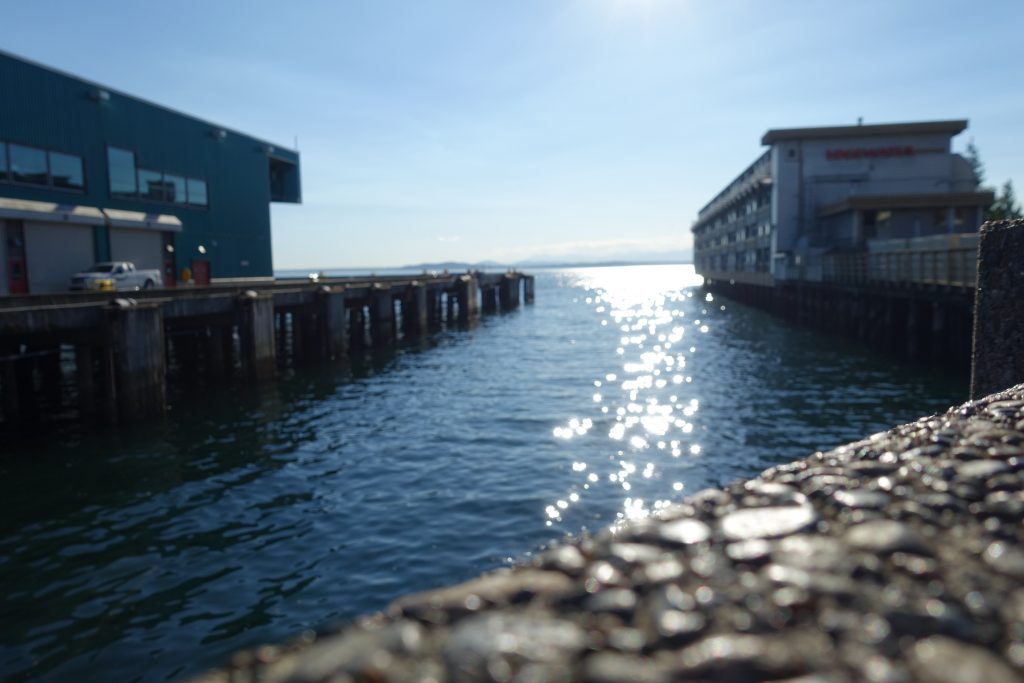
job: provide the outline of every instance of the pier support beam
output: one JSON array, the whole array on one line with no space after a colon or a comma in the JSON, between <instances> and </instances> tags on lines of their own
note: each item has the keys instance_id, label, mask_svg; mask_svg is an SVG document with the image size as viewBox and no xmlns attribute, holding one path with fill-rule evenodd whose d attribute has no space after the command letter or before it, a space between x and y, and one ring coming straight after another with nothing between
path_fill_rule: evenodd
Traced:
<instances>
[{"instance_id":1,"label":"pier support beam","mask_svg":"<svg viewBox=\"0 0 1024 683\"><path fill-rule=\"evenodd\" d=\"M535 289L535 276L529 275L521 276L523 281L523 295L525 304L530 304L534 303L535 297L534 293Z\"/></svg>"},{"instance_id":2,"label":"pier support beam","mask_svg":"<svg viewBox=\"0 0 1024 683\"><path fill-rule=\"evenodd\" d=\"M348 346L348 317L345 304L345 289L333 289L325 285L317 291L318 300L319 334L319 349L321 357L326 360L342 358L347 354Z\"/></svg>"},{"instance_id":3,"label":"pier support beam","mask_svg":"<svg viewBox=\"0 0 1024 683\"><path fill-rule=\"evenodd\" d=\"M497 312L497 287L489 286L481 286L482 312L486 314Z\"/></svg>"},{"instance_id":4,"label":"pier support beam","mask_svg":"<svg viewBox=\"0 0 1024 683\"><path fill-rule=\"evenodd\" d=\"M1024 381L1024 220L988 222L980 228L973 334L971 397L978 398Z\"/></svg>"},{"instance_id":5,"label":"pier support beam","mask_svg":"<svg viewBox=\"0 0 1024 683\"><path fill-rule=\"evenodd\" d=\"M456 289L459 307L459 311L458 318L460 323L466 324L478 317L478 286L476 278L468 274L460 277L456 284Z\"/></svg>"},{"instance_id":6,"label":"pier support beam","mask_svg":"<svg viewBox=\"0 0 1024 683\"><path fill-rule=\"evenodd\" d=\"M428 329L433 330L440 329L442 316L441 311L441 288L434 286L427 287L427 302L427 321Z\"/></svg>"},{"instance_id":7,"label":"pier support beam","mask_svg":"<svg viewBox=\"0 0 1024 683\"><path fill-rule=\"evenodd\" d=\"M221 327L211 327L206 332L205 338L206 352L206 376L212 380L220 382L225 380L230 376L233 363L231 352L232 340L230 333L230 329L226 330Z\"/></svg>"},{"instance_id":8,"label":"pier support beam","mask_svg":"<svg viewBox=\"0 0 1024 683\"><path fill-rule=\"evenodd\" d=\"M276 349L274 335L274 311L272 294L260 294L252 290L248 290L238 297L237 303L241 358L243 368L250 380L262 380L273 376L276 370Z\"/></svg>"},{"instance_id":9,"label":"pier support beam","mask_svg":"<svg viewBox=\"0 0 1024 683\"><path fill-rule=\"evenodd\" d=\"M409 337L419 336L428 330L428 304L427 287L419 282L414 281L408 287L402 303L402 320L405 335Z\"/></svg>"},{"instance_id":10,"label":"pier support beam","mask_svg":"<svg viewBox=\"0 0 1024 683\"><path fill-rule=\"evenodd\" d=\"M356 351L363 351L366 347L366 317L364 305L360 304L348 308L349 348Z\"/></svg>"},{"instance_id":11,"label":"pier support beam","mask_svg":"<svg viewBox=\"0 0 1024 683\"><path fill-rule=\"evenodd\" d=\"M77 387L79 416L84 419L91 419L95 417L97 408L97 401L95 379L93 363L93 347L83 344L75 347L75 372Z\"/></svg>"},{"instance_id":12,"label":"pier support beam","mask_svg":"<svg viewBox=\"0 0 1024 683\"><path fill-rule=\"evenodd\" d=\"M502 310L510 310L519 306L520 300L520 276L517 274L507 274L503 276L499 286L499 295L501 303Z\"/></svg>"},{"instance_id":13,"label":"pier support beam","mask_svg":"<svg viewBox=\"0 0 1024 683\"><path fill-rule=\"evenodd\" d=\"M127 299L118 298L112 304L107 322L107 337L113 352L113 371L118 421L127 423L163 416L166 410L166 363L163 316L160 304L139 304Z\"/></svg>"},{"instance_id":14,"label":"pier support beam","mask_svg":"<svg viewBox=\"0 0 1024 683\"><path fill-rule=\"evenodd\" d=\"M372 342L375 347L384 347L393 343L395 336L394 307L390 286L376 283L370 291L370 317Z\"/></svg>"}]
</instances>

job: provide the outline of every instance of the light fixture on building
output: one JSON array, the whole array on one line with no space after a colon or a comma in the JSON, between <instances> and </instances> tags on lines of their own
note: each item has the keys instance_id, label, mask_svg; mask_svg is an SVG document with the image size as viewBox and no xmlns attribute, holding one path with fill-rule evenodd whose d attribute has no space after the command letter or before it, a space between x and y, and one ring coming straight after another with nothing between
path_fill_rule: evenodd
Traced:
<instances>
[{"instance_id":1,"label":"light fixture on building","mask_svg":"<svg viewBox=\"0 0 1024 683\"><path fill-rule=\"evenodd\" d=\"M89 95L91 100L98 102L104 102L109 101L110 97L110 93L106 90L101 88L98 88L91 90Z\"/></svg>"},{"instance_id":2,"label":"light fixture on building","mask_svg":"<svg viewBox=\"0 0 1024 683\"><path fill-rule=\"evenodd\" d=\"M206 254L206 249L204 245L200 245L197 247L197 251L201 254Z\"/></svg>"},{"instance_id":3,"label":"light fixture on building","mask_svg":"<svg viewBox=\"0 0 1024 683\"><path fill-rule=\"evenodd\" d=\"M275 147L271 145L265 145L263 148L264 153L268 154L269 155L274 153L275 151Z\"/></svg>"},{"instance_id":4,"label":"light fixture on building","mask_svg":"<svg viewBox=\"0 0 1024 683\"><path fill-rule=\"evenodd\" d=\"M173 245L168 243L165 247L165 248L168 253L174 253L175 250Z\"/></svg>"},{"instance_id":5,"label":"light fixture on building","mask_svg":"<svg viewBox=\"0 0 1024 683\"><path fill-rule=\"evenodd\" d=\"M211 131L211 135L218 140L224 140L227 135L227 131L223 129L216 129Z\"/></svg>"}]
</instances>

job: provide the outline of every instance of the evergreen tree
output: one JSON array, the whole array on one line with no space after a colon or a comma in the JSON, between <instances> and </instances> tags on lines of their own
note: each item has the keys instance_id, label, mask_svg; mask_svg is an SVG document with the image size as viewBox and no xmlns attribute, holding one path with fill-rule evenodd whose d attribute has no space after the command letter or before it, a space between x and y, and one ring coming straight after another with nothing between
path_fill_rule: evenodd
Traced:
<instances>
[{"instance_id":1,"label":"evergreen tree","mask_svg":"<svg viewBox=\"0 0 1024 683\"><path fill-rule=\"evenodd\" d=\"M983 186L985 173L983 164L980 158L980 154L972 138L966 148L964 158L968 161L975 176L978 187Z\"/></svg>"},{"instance_id":2,"label":"evergreen tree","mask_svg":"<svg viewBox=\"0 0 1024 683\"><path fill-rule=\"evenodd\" d=\"M1007 180L1003 186L1001 192L997 192L993 203L986 214L986 220L1000 220L1022 218L1022 212L1021 207L1017 203L1011 180Z\"/></svg>"}]
</instances>

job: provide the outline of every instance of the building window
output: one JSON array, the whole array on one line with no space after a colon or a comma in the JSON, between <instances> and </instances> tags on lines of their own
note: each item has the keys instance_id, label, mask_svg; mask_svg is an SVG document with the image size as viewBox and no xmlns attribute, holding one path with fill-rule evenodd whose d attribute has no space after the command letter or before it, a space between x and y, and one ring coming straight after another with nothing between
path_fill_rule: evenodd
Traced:
<instances>
[{"instance_id":1,"label":"building window","mask_svg":"<svg viewBox=\"0 0 1024 683\"><path fill-rule=\"evenodd\" d=\"M164 174L164 178L165 200L172 203L181 204L185 204L187 200L186 189L186 182L183 176Z\"/></svg>"},{"instance_id":2,"label":"building window","mask_svg":"<svg viewBox=\"0 0 1024 683\"><path fill-rule=\"evenodd\" d=\"M166 194L164 190L163 174L157 171L149 170L140 168L138 171L138 180L139 194L141 198L156 201L164 201Z\"/></svg>"},{"instance_id":3,"label":"building window","mask_svg":"<svg viewBox=\"0 0 1024 683\"><path fill-rule=\"evenodd\" d=\"M187 178L188 199L188 203L192 205L207 206L208 202L207 189L206 181L193 178Z\"/></svg>"},{"instance_id":4,"label":"building window","mask_svg":"<svg viewBox=\"0 0 1024 683\"><path fill-rule=\"evenodd\" d=\"M10 163L13 179L16 182L44 185L48 185L48 175L46 154L44 150L20 145L10 144L9 148L10 152Z\"/></svg>"},{"instance_id":5,"label":"building window","mask_svg":"<svg viewBox=\"0 0 1024 683\"><path fill-rule=\"evenodd\" d=\"M83 191L85 186L82 160L79 156L50 151L49 156L50 177L52 185L57 188Z\"/></svg>"},{"instance_id":6,"label":"building window","mask_svg":"<svg viewBox=\"0 0 1024 683\"><path fill-rule=\"evenodd\" d=\"M8 181L49 187L65 190L84 191L85 182L82 158L75 155L51 151L40 148L0 141L0 181Z\"/></svg>"},{"instance_id":7,"label":"building window","mask_svg":"<svg viewBox=\"0 0 1024 683\"><path fill-rule=\"evenodd\" d=\"M187 178L183 175L168 173L153 169L138 168L134 151L108 146L108 164L111 195L125 197L137 197L144 200L184 205L206 207L208 203L207 186L205 180L194 178Z\"/></svg>"},{"instance_id":8,"label":"building window","mask_svg":"<svg viewBox=\"0 0 1024 683\"><path fill-rule=\"evenodd\" d=\"M107 150L110 191L111 195L135 195L137 191L137 183L135 165L135 154L131 151L108 146Z\"/></svg>"}]
</instances>

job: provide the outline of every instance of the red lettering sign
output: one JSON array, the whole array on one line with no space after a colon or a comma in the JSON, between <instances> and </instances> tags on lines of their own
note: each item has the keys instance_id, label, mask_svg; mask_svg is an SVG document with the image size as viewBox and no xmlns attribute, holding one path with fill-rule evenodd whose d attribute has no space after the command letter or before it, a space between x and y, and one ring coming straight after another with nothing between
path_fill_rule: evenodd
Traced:
<instances>
[{"instance_id":1,"label":"red lettering sign","mask_svg":"<svg viewBox=\"0 0 1024 683\"><path fill-rule=\"evenodd\" d=\"M826 151L825 155L828 160L852 160L866 158L870 159L879 158L906 157L914 154L914 150L913 146L907 145L896 145L887 147L873 148L861 148L831 149Z\"/></svg>"}]
</instances>

